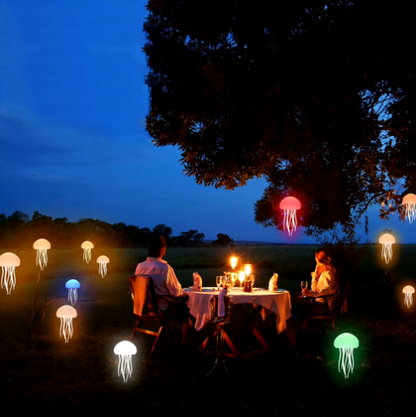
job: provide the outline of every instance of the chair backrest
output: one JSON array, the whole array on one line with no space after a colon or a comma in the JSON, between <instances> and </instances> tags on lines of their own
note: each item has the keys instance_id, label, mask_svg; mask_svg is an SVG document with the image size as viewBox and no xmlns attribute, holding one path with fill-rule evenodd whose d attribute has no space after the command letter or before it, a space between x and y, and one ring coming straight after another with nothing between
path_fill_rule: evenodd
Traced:
<instances>
[{"instance_id":1,"label":"chair backrest","mask_svg":"<svg viewBox=\"0 0 416 417\"><path fill-rule=\"evenodd\" d=\"M340 273L338 277L339 283L339 290L336 296L334 297L332 306L331 307L332 314L337 315L343 313L347 311L347 299L349 288L349 282L348 278L341 274Z\"/></svg>"},{"instance_id":2,"label":"chair backrest","mask_svg":"<svg viewBox=\"0 0 416 417\"><path fill-rule=\"evenodd\" d=\"M130 289L132 297L134 304L134 313L141 317L149 317L160 316L160 314L155 294L153 281L152 277L140 275L135 276L130 276L128 277Z\"/></svg>"}]
</instances>

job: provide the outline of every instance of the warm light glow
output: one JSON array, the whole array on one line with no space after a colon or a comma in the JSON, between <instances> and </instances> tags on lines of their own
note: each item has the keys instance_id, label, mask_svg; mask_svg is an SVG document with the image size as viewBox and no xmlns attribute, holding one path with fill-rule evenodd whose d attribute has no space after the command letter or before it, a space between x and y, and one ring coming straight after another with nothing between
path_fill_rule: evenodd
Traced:
<instances>
[{"instance_id":1,"label":"warm light glow","mask_svg":"<svg viewBox=\"0 0 416 417\"><path fill-rule=\"evenodd\" d=\"M36 263L39 267L41 271L42 270L47 266L48 259L47 254L47 250L51 248L51 245L49 241L45 239L41 238L41 239L36 240L33 245L33 248L37 251Z\"/></svg>"},{"instance_id":2,"label":"warm light glow","mask_svg":"<svg viewBox=\"0 0 416 417\"><path fill-rule=\"evenodd\" d=\"M20 265L20 258L13 253L9 252L4 252L0 257L0 265L2 269L1 284L1 288L5 288L8 295L10 295L12 289L15 289L16 281L15 268Z\"/></svg>"},{"instance_id":3,"label":"warm light glow","mask_svg":"<svg viewBox=\"0 0 416 417\"><path fill-rule=\"evenodd\" d=\"M410 286L412 285L406 285L402 290L402 291L405 295L404 304L409 308L410 308L413 302L413 294L415 291L414 287Z\"/></svg>"},{"instance_id":4,"label":"warm light glow","mask_svg":"<svg viewBox=\"0 0 416 417\"><path fill-rule=\"evenodd\" d=\"M65 285L65 286L68 290L68 301L72 304L70 305L75 305L78 299L78 296L77 289L79 289L81 285L80 285L79 281L75 280L76 279L72 279L68 281L67 281Z\"/></svg>"},{"instance_id":5,"label":"warm light glow","mask_svg":"<svg viewBox=\"0 0 416 417\"><path fill-rule=\"evenodd\" d=\"M106 276L107 272L107 263L111 262L110 261L108 257L104 255L102 255L97 258L97 263L99 263L99 273L102 277L103 278Z\"/></svg>"},{"instance_id":6,"label":"warm light glow","mask_svg":"<svg viewBox=\"0 0 416 417\"><path fill-rule=\"evenodd\" d=\"M239 271L238 276L238 278L241 284L242 284L246 277L246 275L244 271Z\"/></svg>"},{"instance_id":7,"label":"warm light glow","mask_svg":"<svg viewBox=\"0 0 416 417\"><path fill-rule=\"evenodd\" d=\"M293 231L296 231L297 225L296 210L299 210L301 207L300 201L294 197L288 196L281 201L279 205L280 209L284 210L284 217L283 224L284 230L287 230L290 237L293 233Z\"/></svg>"},{"instance_id":8,"label":"warm light glow","mask_svg":"<svg viewBox=\"0 0 416 417\"><path fill-rule=\"evenodd\" d=\"M396 243L396 239L395 238L392 234L388 233L385 233L380 236L379 241L382 245L382 250L381 257L386 263L386 264L390 262L391 261L393 256L392 245Z\"/></svg>"},{"instance_id":9,"label":"warm light glow","mask_svg":"<svg viewBox=\"0 0 416 417\"><path fill-rule=\"evenodd\" d=\"M408 193L403 199L402 204L406 206L405 207L406 211L405 214L411 224L412 224L416 217L416 195L412 193Z\"/></svg>"},{"instance_id":10,"label":"warm light glow","mask_svg":"<svg viewBox=\"0 0 416 417\"><path fill-rule=\"evenodd\" d=\"M92 242L90 241L85 241L81 244L81 248L83 249L83 257L84 261L88 264L91 261L92 257L92 251L91 251L94 246Z\"/></svg>"},{"instance_id":11,"label":"warm light glow","mask_svg":"<svg viewBox=\"0 0 416 417\"><path fill-rule=\"evenodd\" d=\"M64 338L66 344L70 340L68 339L72 338L73 332L73 328L72 319L77 317L77 311L73 307L68 305L64 305L57 310L56 315L60 320L60 328L59 335Z\"/></svg>"},{"instance_id":12,"label":"warm light glow","mask_svg":"<svg viewBox=\"0 0 416 417\"><path fill-rule=\"evenodd\" d=\"M122 341L117 344L114 349L114 353L118 355L119 357L118 371L118 375L123 377L124 382L127 382L128 378L131 377L133 370L132 355L137 353L137 349L135 345L128 341Z\"/></svg>"},{"instance_id":13,"label":"warm light glow","mask_svg":"<svg viewBox=\"0 0 416 417\"><path fill-rule=\"evenodd\" d=\"M238 262L238 258L236 256L232 256L230 259L230 264L233 269L236 267Z\"/></svg>"},{"instance_id":14,"label":"warm light glow","mask_svg":"<svg viewBox=\"0 0 416 417\"><path fill-rule=\"evenodd\" d=\"M244 272L246 276L249 276L252 272L252 265L250 264L247 264L243 265Z\"/></svg>"},{"instance_id":15,"label":"warm light glow","mask_svg":"<svg viewBox=\"0 0 416 417\"><path fill-rule=\"evenodd\" d=\"M353 335L349 333L343 333L336 338L334 342L334 346L339 349L340 355L338 363L338 368L339 372L342 370L344 373L345 378L349 378L349 374L353 372L354 364L353 349L359 347L359 342L357 338Z\"/></svg>"}]
</instances>

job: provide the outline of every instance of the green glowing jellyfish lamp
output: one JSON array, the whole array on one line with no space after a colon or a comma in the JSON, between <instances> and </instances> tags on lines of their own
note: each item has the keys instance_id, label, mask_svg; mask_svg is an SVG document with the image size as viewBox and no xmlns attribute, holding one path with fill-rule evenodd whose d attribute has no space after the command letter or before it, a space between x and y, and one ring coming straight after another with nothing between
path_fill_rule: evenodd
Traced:
<instances>
[{"instance_id":1,"label":"green glowing jellyfish lamp","mask_svg":"<svg viewBox=\"0 0 416 417\"><path fill-rule=\"evenodd\" d=\"M396 243L396 240L394 236L390 233L385 232L381 235L379 239L379 243L382 244L382 250L381 257L385 262L387 264L392 260L393 254L392 245Z\"/></svg>"},{"instance_id":2,"label":"green glowing jellyfish lamp","mask_svg":"<svg viewBox=\"0 0 416 417\"><path fill-rule=\"evenodd\" d=\"M350 333L343 333L336 338L334 342L334 346L339 349L340 354L338 364L338 371L341 372L341 368L344 373L346 379L350 376L348 375L353 372L354 364L353 349L358 348L359 344L357 337Z\"/></svg>"},{"instance_id":3,"label":"green glowing jellyfish lamp","mask_svg":"<svg viewBox=\"0 0 416 417\"><path fill-rule=\"evenodd\" d=\"M82 250L83 248L83 259L87 264L91 261L92 257L92 250L94 247L93 243L92 242L87 240L88 241L84 241L81 245Z\"/></svg>"},{"instance_id":4,"label":"green glowing jellyfish lamp","mask_svg":"<svg viewBox=\"0 0 416 417\"><path fill-rule=\"evenodd\" d=\"M56 315L60 320L60 328L59 335L64 338L66 344L69 340L73 335L73 324L72 322L73 318L77 317L77 311L72 306L68 305L64 305L57 310Z\"/></svg>"},{"instance_id":5,"label":"green glowing jellyfish lamp","mask_svg":"<svg viewBox=\"0 0 416 417\"><path fill-rule=\"evenodd\" d=\"M68 290L68 301L72 304L70 305L74 305L77 303L78 299L78 293L77 291L81 286L80 282L74 279L71 279L66 282L65 286Z\"/></svg>"},{"instance_id":6,"label":"green glowing jellyfish lamp","mask_svg":"<svg viewBox=\"0 0 416 417\"><path fill-rule=\"evenodd\" d=\"M403 198L402 203L405 207L405 214L411 224L412 224L416 217L416 195L412 193L409 193Z\"/></svg>"},{"instance_id":7,"label":"green glowing jellyfish lamp","mask_svg":"<svg viewBox=\"0 0 416 417\"><path fill-rule=\"evenodd\" d=\"M127 382L128 378L131 377L133 370L132 355L137 353L137 348L132 342L128 341L122 341L117 344L114 349L114 353L119 356L118 375L123 377L124 382Z\"/></svg>"},{"instance_id":8,"label":"green glowing jellyfish lamp","mask_svg":"<svg viewBox=\"0 0 416 417\"><path fill-rule=\"evenodd\" d=\"M405 295L404 304L409 308L412 306L413 302L413 294L415 291L414 287L410 285L406 285L402 290L402 291Z\"/></svg>"},{"instance_id":9,"label":"green glowing jellyfish lamp","mask_svg":"<svg viewBox=\"0 0 416 417\"><path fill-rule=\"evenodd\" d=\"M284 215L283 226L284 230L287 230L290 237L295 230L296 232L297 224L296 211L300 209L301 205L300 201L296 198L291 196L289 196L280 201L279 208L284 211Z\"/></svg>"},{"instance_id":10,"label":"green glowing jellyfish lamp","mask_svg":"<svg viewBox=\"0 0 416 417\"><path fill-rule=\"evenodd\" d=\"M20 258L12 252L4 252L0 257L0 266L2 269L1 284L1 288L5 288L8 295L10 295L12 289L15 289L16 281L15 268L20 266Z\"/></svg>"},{"instance_id":11,"label":"green glowing jellyfish lamp","mask_svg":"<svg viewBox=\"0 0 416 417\"><path fill-rule=\"evenodd\" d=\"M42 270L47 266L48 261L47 250L51 248L51 245L49 241L45 239L41 238L41 239L36 240L33 245L33 248L37 251L36 263L39 267L41 271Z\"/></svg>"},{"instance_id":12,"label":"green glowing jellyfish lamp","mask_svg":"<svg viewBox=\"0 0 416 417\"><path fill-rule=\"evenodd\" d=\"M110 261L108 257L104 255L102 255L97 258L97 262L99 265L99 273L103 279L106 276L107 272L107 265Z\"/></svg>"}]
</instances>

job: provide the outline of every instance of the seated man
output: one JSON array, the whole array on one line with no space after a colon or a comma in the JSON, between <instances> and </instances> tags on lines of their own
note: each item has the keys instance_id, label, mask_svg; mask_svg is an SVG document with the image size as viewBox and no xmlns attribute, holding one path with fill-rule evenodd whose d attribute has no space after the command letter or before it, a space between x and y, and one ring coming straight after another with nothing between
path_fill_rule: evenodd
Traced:
<instances>
[{"instance_id":1,"label":"seated man","mask_svg":"<svg viewBox=\"0 0 416 417\"><path fill-rule=\"evenodd\" d=\"M189 332L192 327L192 323L189 316L189 310L185 302L185 295L172 267L166 261L162 259L166 252L167 244L164 236L155 236L150 238L147 245L148 255L146 261L139 263L136 268L135 275L142 275L152 277L154 285L155 295L169 295L177 297L184 296L176 302L171 303L167 300L162 298L158 298L158 305L161 311L166 311L170 304L169 314L169 318L182 323L182 344L188 343L189 337Z\"/></svg>"}]
</instances>

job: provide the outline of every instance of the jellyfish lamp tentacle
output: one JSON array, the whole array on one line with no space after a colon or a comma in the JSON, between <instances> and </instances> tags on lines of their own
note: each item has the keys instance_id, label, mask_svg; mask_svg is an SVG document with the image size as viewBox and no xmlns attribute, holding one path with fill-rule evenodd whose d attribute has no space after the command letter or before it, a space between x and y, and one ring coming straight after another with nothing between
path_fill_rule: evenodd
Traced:
<instances>
[{"instance_id":1,"label":"jellyfish lamp tentacle","mask_svg":"<svg viewBox=\"0 0 416 417\"><path fill-rule=\"evenodd\" d=\"M284 230L287 230L290 237L292 235L293 231L296 231L297 226L296 209L285 209L284 212L284 220L283 222Z\"/></svg>"},{"instance_id":2,"label":"jellyfish lamp tentacle","mask_svg":"<svg viewBox=\"0 0 416 417\"><path fill-rule=\"evenodd\" d=\"M5 288L8 295L10 295L12 289L15 289L16 282L15 267L13 266L2 266L1 288Z\"/></svg>"},{"instance_id":3,"label":"jellyfish lamp tentacle","mask_svg":"<svg viewBox=\"0 0 416 417\"><path fill-rule=\"evenodd\" d=\"M37 249L36 265L42 270L47 266L48 260L47 253L47 249Z\"/></svg>"},{"instance_id":4,"label":"jellyfish lamp tentacle","mask_svg":"<svg viewBox=\"0 0 416 417\"><path fill-rule=\"evenodd\" d=\"M75 288L69 288L68 291L68 301L72 304L70 305L74 305L77 303L78 297L77 289Z\"/></svg>"},{"instance_id":5,"label":"jellyfish lamp tentacle","mask_svg":"<svg viewBox=\"0 0 416 417\"><path fill-rule=\"evenodd\" d=\"M128 354L120 354L119 356L118 375L123 377L124 382L127 382L128 378L132 376L133 368L132 359L132 355Z\"/></svg>"},{"instance_id":6,"label":"jellyfish lamp tentacle","mask_svg":"<svg viewBox=\"0 0 416 417\"><path fill-rule=\"evenodd\" d=\"M340 372L342 368L342 370L345 376L345 378L348 378L350 373L353 373L354 364L353 349L354 348L339 348L340 354L338 364L338 371Z\"/></svg>"},{"instance_id":7,"label":"jellyfish lamp tentacle","mask_svg":"<svg viewBox=\"0 0 416 417\"><path fill-rule=\"evenodd\" d=\"M72 317L61 317L60 333L59 331L60 337L62 337L65 339L65 343L68 343L69 339L72 338L73 332Z\"/></svg>"},{"instance_id":8,"label":"jellyfish lamp tentacle","mask_svg":"<svg viewBox=\"0 0 416 417\"><path fill-rule=\"evenodd\" d=\"M405 214L411 224L413 223L413 222L416 218L416 204L412 203L408 203L410 204L406 204L406 210Z\"/></svg>"},{"instance_id":9,"label":"jellyfish lamp tentacle","mask_svg":"<svg viewBox=\"0 0 416 417\"><path fill-rule=\"evenodd\" d=\"M91 261L92 257L92 253L91 248L84 248L83 251L83 257L84 261L88 264Z\"/></svg>"},{"instance_id":10,"label":"jellyfish lamp tentacle","mask_svg":"<svg viewBox=\"0 0 416 417\"><path fill-rule=\"evenodd\" d=\"M382 246L382 252L381 256L383 260L385 260L386 263L389 263L392 259L393 258L392 243L383 243Z\"/></svg>"},{"instance_id":11,"label":"jellyfish lamp tentacle","mask_svg":"<svg viewBox=\"0 0 416 417\"><path fill-rule=\"evenodd\" d=\"M412 306L413 302L413 300L412 293L406 293L405 295L405 299L404 301L405 305L409 308Z\"/></svg>"},{"instance_id":12,"label":"jellyfish lamp tentacle","mask_svg":"<svg viewBox=\"0 0 416 417\"><path fill-rule=\"evenodd\" d=\"M107 264L105 263L100 263L99 266L99 273L102 277L103 279L106 276L107 272Z\"/></svg>"}]
</instances>

